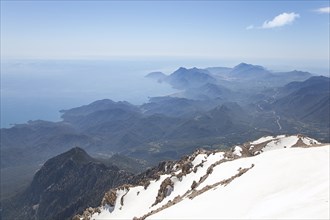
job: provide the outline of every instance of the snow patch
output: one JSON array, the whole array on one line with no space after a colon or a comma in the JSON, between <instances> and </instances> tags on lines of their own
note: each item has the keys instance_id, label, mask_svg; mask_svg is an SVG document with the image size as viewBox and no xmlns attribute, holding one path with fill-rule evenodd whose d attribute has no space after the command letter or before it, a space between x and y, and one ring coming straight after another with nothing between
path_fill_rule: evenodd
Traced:
<instances>
[{"instance_id":1,"label":"snow patch","mask_svg":"<svg viewBox=\"0 0 330 220\"><path fill-rule=\"evenodd\" d=\"M286 136L284 135L279 135L277 136L268 136L262 137L252 142L249 143L253 145L254 145L262 143L268 141L276 139L283 138Z\"/></svg>"},{"instance_id":2,"label":"snow patch","mask_svg":"<svg viewBox=\"0 0 330 220\"><path fill-rule=\"evenodd\" d=\"M241 157L242 155L241 151L242 153L242 148L238 146L235 146L234 151L233 153L238 156Z\"/></svg>"},{"instance_id":3,"label":"snow patch","mask_svg":"<svg viewBox=\"0 0 330 220\"><path fill-rule=\"evenodd\" d=\"M277 138L268 143L263 149L263 151L276 150L276 149L289 148L293 146L293 145L297 143L298 139L299 139L298 136L287 136L289 137Z\"/></svg>"}]
</instances>

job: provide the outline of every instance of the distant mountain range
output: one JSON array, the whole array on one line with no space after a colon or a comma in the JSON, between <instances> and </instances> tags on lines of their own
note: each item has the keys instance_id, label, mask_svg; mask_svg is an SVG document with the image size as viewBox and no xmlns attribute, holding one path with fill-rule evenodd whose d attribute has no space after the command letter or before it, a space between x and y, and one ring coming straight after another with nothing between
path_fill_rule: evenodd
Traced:
<instances>
[{"instance_id":1,"label":"distant mountain range","mask_svg":"<svg viewBox=\"0 0 330 220\"><path fill-rule=\"evenodd\" d=\"M158 72L146 76L160 83L168 83L181 92L161 97L151 97L149 102L139 105L133 105L125 101L117 102L107 99L96 101L90 104L62 111L62 121L58 122L39 121L30 121L25 124L19 124L7 129L1 129L1 169L5 171L15 170L15 175L2 175L1 178L13 183L11 189L6 188L1 191L8 195L13 195L27 178L20 178L23 173L32 179L34 172L30 172L33 167L39 167L51 158L77 146L90 154L94 158L98 158L95 164L104 163L110 166L114 163L128 172L140 172L159 163L160 161L177 159L192 152L199 147L207 149L224 149L265 135L290 134L300 133L305 135L312 136L323 142L329 142L329 117L330 83L328 77L314 76L308 72L296 71L276 73L259 66L242 63L232 68L222 67L212 67L204 69L194 68L190 69L180 68L168 76Z\"/></svg>"},{"instance_id":2,"label":"distant mountain range","mask_svg":"<svg viewBox=\"0 0 330 220\"><path fill-rule=\"evenodd\" d=\"M330 85L330 79L326 77L320 76L318 77L312 77L307 80L303 82L294 82L288 84L280 90L280 94L287 94L280 98L274 102L274 109L275 109L282 114L288 117L291 117L304 122L313 124L314 123L322 124L326 128L330 127Z\"/></svg>"},{"instance_id":3,"label":"distant mountain range","mask_svg":"<svg viewBox=\"0 0 330 220\"><path fill-rule=\"evenodd\" d=\"M313 75L309 72L297 71L297 70L286 72L273 72L261 66L244 63L240 63L232 68L224 67L211 67L204 69L194 68L188 69L181 67L177 70L168 76L160 72L154 72L145 76L161 83L164 82L168 83L175 88L185 90L200 87L208 83L226 87L235 90L239 88L242 89L250 89L254 86L254 89L263 90L267 87L277 87L282 86L293 81L302 81L309 78Z\"/></svg>"}]
</instances>

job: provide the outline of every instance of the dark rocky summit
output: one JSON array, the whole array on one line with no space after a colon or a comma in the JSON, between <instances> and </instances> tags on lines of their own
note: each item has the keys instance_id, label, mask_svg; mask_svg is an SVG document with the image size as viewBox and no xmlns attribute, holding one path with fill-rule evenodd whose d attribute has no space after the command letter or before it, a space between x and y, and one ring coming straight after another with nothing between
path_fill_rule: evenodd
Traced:
<instances>
[{"instance_id":1,"label":"dark rocky summit","mask_svg":"<svg viewBox=\"0 0 330 220\"><path fill-rule=\"evenodd\" d=\"M116 187L126 182L133 175L122 170L115 166L106 166L89 156L85 151L77 147L66 152L47 161L35 175L31 185L22 193L9 200L4 201L2 205L2 219L14 220L15 219L38 219L42 220L53 219L69 219L76 214L91 206L97 206L104 195L104 192L110 187Z\"/></svg>"}]
</instances>

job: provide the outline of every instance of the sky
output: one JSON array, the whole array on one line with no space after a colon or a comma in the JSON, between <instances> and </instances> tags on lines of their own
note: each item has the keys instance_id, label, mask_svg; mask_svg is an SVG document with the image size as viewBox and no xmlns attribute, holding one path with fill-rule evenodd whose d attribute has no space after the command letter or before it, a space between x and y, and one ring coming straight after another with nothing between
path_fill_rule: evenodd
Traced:
<instances>
[{"instance_id":1,"label":"sky","mask_svg":"<svg viewBox=\"0 0 330 220\"><path fill-rule=\"evenodd\" d=\"M329 76L329 1L306 0L302 1L187 1L83 1L45 0L31 1L1 0L1 73L0 78L1 90L1 127L7 127L13 124L39 119L48 120L60 120L58 111L87 104L96 100L107 98L117 101L126 100L134 104L141 104L147 101L148 97L165 95L173 92L170 87L157 85L145 80L144 75L153 71L162 71L168 75L181 66L189 68L194 67L226 66L231 67L243 62L261 65L273 71L288 71L296 69Z\"/></svg>"},{"instance_id":2,"label":"sky","mask_svg":"<svg viewBox=\"0 0 330 220\"><path fill-rule=\"evenodd\" d=\"M96 59L108 57L184 57L219 58L241 60L261 60L265 59L279 61L297 60L301 62L314 62L324 66L328 65L329 55L329 1L306 0L302 1L275 1L1 1L1 59Z\"/></svg>"}]
</instances>

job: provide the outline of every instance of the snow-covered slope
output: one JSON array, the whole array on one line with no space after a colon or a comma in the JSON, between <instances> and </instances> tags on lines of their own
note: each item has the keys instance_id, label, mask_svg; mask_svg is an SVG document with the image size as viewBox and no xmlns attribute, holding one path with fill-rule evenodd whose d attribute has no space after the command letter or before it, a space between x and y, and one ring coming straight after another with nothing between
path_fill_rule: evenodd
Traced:
<instances>
[{"instance_id":1,"label":"snow-covered slope","mask_svg":"<svg viewBox=\"0 0 330 220\"><path fill-rule=\"evenodd\" d=\"M221 219L238 219L242 218L257 219L291 218L300 219L304 218L311 219L329 219L329 144L322 144L313 139L299 135L289 136L282 135L275 137L264 137L240 146L235 146L227 152L198 150L191 155L183 158L178 162L168 165L163 172L159 172L159 178L145 181L138 186L123 186L107 192L102 202L102 206L96 209L88 208L80 218L87 217L93 219Z\"/></svg>"}]
</instances>

